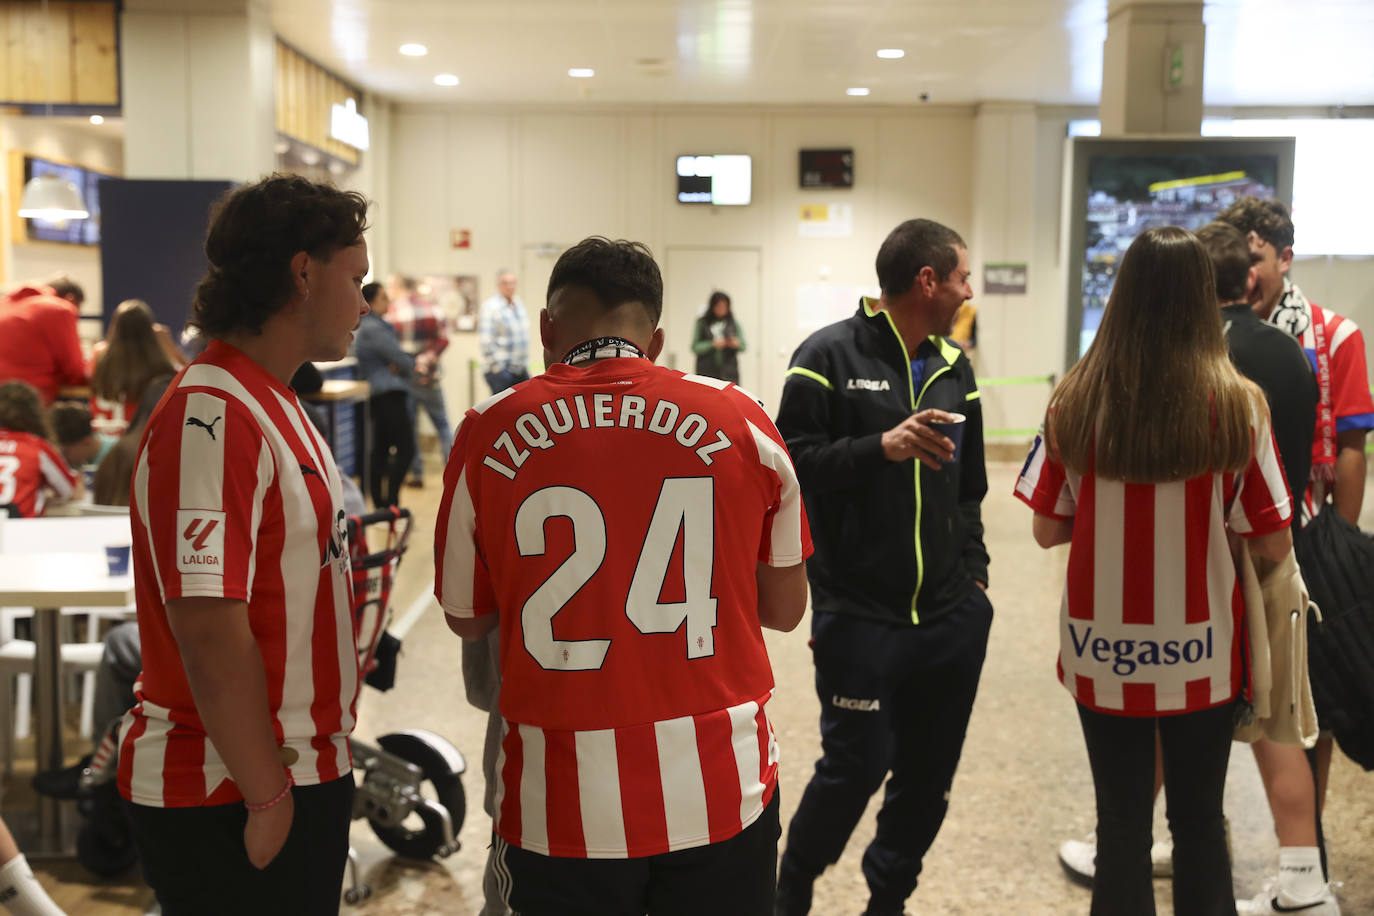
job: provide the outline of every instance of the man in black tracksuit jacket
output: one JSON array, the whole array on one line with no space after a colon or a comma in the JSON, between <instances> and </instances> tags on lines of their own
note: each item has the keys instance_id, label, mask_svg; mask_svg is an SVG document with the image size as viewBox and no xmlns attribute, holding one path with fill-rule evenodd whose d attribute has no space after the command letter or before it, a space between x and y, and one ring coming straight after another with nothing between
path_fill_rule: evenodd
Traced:
<instances>
[{"instance_id":1,"label":"man in black tracksuit jacket","mask_svg":"<svg viewBox=\"0 0 1374 916\"><path fill-rule=\"evenodd\" d=\"M870 798L891 772L874 839L862 859L870 891L869 916L897 915L915 887L922 860L943 820L983 662L992 617L980 505L986 492L981 405L971 363L945 336L958 306L971 296L966 245L954 231L928 220L910 220L893 230L877 256L882 301L865 299L854 316L815 332L795 351L776 420L796 465L816 549L808 567L813 609L813 650L821 708L822 756L791 823L781 865L776 912L780 916L808 913L814 877L837 860ZM951 414L965 415L962 444L952 462L953 443L928 424L952 419Z\"/></svg>"}]
</instances>

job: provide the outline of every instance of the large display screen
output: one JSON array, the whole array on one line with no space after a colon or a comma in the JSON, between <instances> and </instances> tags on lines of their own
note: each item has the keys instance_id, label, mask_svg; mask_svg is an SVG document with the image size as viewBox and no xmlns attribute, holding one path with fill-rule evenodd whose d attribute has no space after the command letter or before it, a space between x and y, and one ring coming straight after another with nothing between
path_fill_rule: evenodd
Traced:
<instances>
[{"instance_id":1,"label":"large display screen","mask_svg":"<svg viewBox=\"0 0 1374 916\"><path fill-rule=\"evenodd\" d=\"M1249 196L1291 202L1293 147L1292 139L1103 140L1077 137L1073 142L1074 177L1070 215L1069 309L1070 327L1068 361L1071 365L1085 352L1095 336L1112 289L1120 259L1138 233L1156 226L1178 226L1191 230L1200 228L1238 199Z\"/></svg>"},{"instance_id":2,"label":"large display screen","mask_svg":"<svg viewBox=\"0 0 1374 916\"><path fill-rule=\"evenodd\" d=\"M89 218L60 221L37 219L25 219L27 236L31 240L87 245L98 245L100 241L100 220L99 199L97 183L104 175L78 166L61 164L36 157L25 157L25 182L36 176L51 175L74 184L80 193L90 214Z\"/></svg>"},{"instance_id":3,"label":"large display screen","mask_svg":"<svg viewBox=\"0 0 1374 916\"><path fill-rule=\"evenodd\" d=\"M681 155L676 158L677 197L678 203L725 205L746 205L751 202L752 162L749 155L717 155Z\"/></svg>"}]
</instances>

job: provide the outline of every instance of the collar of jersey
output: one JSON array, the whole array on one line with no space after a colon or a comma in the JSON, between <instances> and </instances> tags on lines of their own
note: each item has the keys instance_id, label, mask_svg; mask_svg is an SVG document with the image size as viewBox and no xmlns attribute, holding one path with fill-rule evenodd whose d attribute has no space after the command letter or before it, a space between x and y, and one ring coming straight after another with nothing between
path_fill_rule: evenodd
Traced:
<instances>
[{"instance_id":1,"label":"collar of jersey","mask_svg":"<svg viewBox=\"0 0 1374 916\"><path fill-rule=\"evenodd\" d=\"M234 346L220 339L211 339L202 354L195 362L220 366L242 382L249 376L288 397L294 394L293 390L281 382L253 359Z\"/></svg>"}]
</instances>

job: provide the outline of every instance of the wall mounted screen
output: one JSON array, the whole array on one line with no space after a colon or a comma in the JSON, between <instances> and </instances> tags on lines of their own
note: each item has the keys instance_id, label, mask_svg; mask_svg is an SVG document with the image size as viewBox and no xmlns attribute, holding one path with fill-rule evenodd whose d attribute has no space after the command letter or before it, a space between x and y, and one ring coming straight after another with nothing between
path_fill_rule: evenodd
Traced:
<instances>
[{"instance_id":1,"label":"wall mounted screen","mask_svg":"<svg viewBox=\"0 0 1374 916\"><path fill-rule=\"evenodd\" d=\"M1115 140L1078 137L1071 140L1073 167L1069 216L1068 315L1067 364L1075 363L1092 342L1105 309L1122 255L1140 232L1153 227L1172 225L1195 231L1235 201L1248 195L1291 203L1293 175L1293 141L1288 138L1244 139Z\"/></svg>"},{"instance_id":2,"label":"wall mounted screen","mask_svg":"<svg viewBox=\"0 0 1374 916\"><path fill-rule=\"evenodd\" d=\"M676 158L677 197L678 203L729 206L747 205L751 202L752 162L750 155L681 155Z\"/></svg>"}]
</instances>

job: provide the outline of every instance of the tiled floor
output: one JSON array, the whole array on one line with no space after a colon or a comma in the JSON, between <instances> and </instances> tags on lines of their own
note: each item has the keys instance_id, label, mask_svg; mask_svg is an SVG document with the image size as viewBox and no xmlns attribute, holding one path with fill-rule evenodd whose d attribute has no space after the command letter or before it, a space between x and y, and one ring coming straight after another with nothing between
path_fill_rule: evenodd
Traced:
<instances>
[{"instance_id":1,"label":"tiled floor","mask_svg":"<svg viewBox=\"0 0 1374 916\"><path fill-rule=\"evenodd\" d=\"M1056 621L1065 551L1043 552L1031 542L1029 511L1009 496L1016 465L990 466L991 491L985 504L988 545L993 558L991 595L997 612L982 683L945 826L926 860L922 880L907 909L914 914L1086 914L1088 894L1065 879L1055 857L1060 840L1085 835L1093 821L1092 786L1072 701L1055 680ZM366 738L400 728L428 728L451 739L479 770L484 717L465 703L459 670L459 645L432 604L406 636L396 688L386 694L365 690L358 735ZM463 778L470 805L458 854L443 862L413 863L393 859L365 824L355 824L352 836L375 896L354 910L362 916L475 913L480 903L480 877L491 825L480 809L481 777L476 769ZM1340 754L1333 769L1326 824L1339 896L1346 916L1374 915L1374 782ZM778 686L770 711L782 748L783 822L789 819L818 751L817 708L804 624L796 633L767 635ZM1236 892L1248 896L1257 890L1276 860L1272 824L1249 749L1235 746L1226 801L1232 826ZM71 914L137 914L147 898L129 887L81 884L75 866L37 868ZM819 880L815 913L827 916L851 916L861 911L867 898L858 862L873 829L872 805L839 864ZM393 602L398 617L423 604L432 574L428 548L438 493L406 490L420 523ZM1155 882L1160 914L1172 914L1168 881ZM1157 816L1157 835L1164 835L1162 809Z\"/></svg>"}]
</instances>

